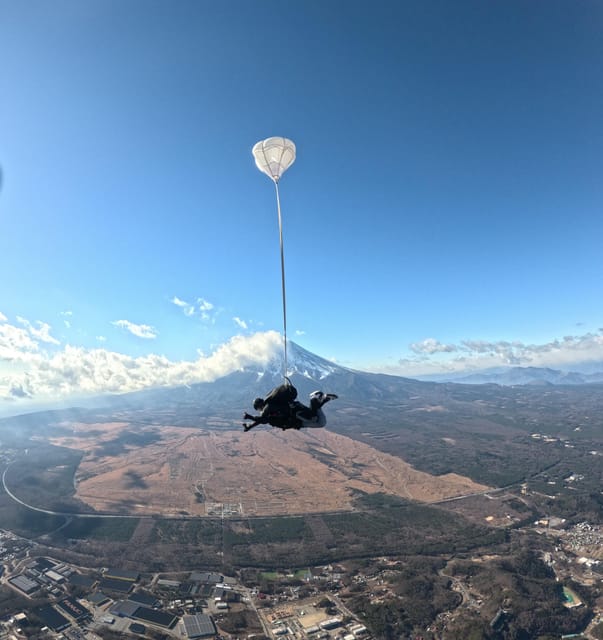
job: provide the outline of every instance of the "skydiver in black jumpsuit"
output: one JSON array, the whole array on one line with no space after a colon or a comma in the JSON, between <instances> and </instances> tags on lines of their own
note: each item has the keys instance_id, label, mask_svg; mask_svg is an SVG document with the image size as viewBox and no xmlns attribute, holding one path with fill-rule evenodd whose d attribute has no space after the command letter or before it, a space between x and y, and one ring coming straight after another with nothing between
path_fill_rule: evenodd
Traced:
<instances>
[{"instance_id":1,"label":"skydiver in black jumpsuit","mask_svg":"<svg viewBox=\"0 0 603 640\"><path fill-rule=\"evenodd\" d=\"M310 403L309 407L296 400L297 396L297 389L287 380L286 384L281 385L272 390L265 398L256 398L252 406L261 413L255 416L245 413L244 420L251 420L252 424L243 424L245 433L259 424L267 424L284 430L289 429L311 428L324 427L326 423L326 417L322 410L322 406L331 399L337 398L336 394L326 394L321 391L316 391L310 394Z\"/></svg>"}]
</instances>

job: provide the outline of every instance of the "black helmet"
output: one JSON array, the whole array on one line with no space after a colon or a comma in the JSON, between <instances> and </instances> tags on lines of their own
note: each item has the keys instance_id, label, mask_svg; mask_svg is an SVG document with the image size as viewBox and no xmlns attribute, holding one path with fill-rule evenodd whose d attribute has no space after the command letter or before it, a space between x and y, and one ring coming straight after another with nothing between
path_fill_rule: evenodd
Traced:
<instances>
[{"instance_id":1,"label":"black helmet","mask_svg":"<svg viewBox=\"0 0 603 640\"><path fill-rule=\"evenodd\" d=\"M254 400L253 404L253 408L256 410L260 410L264 407L265 403L264 399L259 397Z\"/></svg>"}]
</instances>

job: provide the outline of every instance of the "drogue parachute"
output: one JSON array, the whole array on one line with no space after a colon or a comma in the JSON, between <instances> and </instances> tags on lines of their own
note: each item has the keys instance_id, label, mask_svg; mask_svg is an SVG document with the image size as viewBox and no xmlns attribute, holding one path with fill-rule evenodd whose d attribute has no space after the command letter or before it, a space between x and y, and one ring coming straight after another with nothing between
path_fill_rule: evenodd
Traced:
<instances>
[{"instance_id":1,"label":"drogue parachute","mask_svg":"<svg viewBox=\"0 0 603 640\"><path fill-rule=\"evenodd\" d=\"M283 375L287 380L287 323L286 300L285 269L283 234L279 189L279 181L283 174L295 162L296 152L295 144L289 139L282 137L271 137L258 142L253 146L252 151L257 168L271 179L275 184L279 232L281 267L282 300L283 314L283 349L284 353L283 364Z\"/></svg>"},{"instance_id":2,"label":"drogue parachute","mask_svg":"<svg viewBox=\"0 0 603 640\"><path fill-rule=\"evenodd\" d=\"M278 182L286 170L294 163L296 156L296 148L294 143L289 139L282 137L270 137L255 144L252 150L257 168L264 173L276 183Z\"/></svg>"}]
</instances>

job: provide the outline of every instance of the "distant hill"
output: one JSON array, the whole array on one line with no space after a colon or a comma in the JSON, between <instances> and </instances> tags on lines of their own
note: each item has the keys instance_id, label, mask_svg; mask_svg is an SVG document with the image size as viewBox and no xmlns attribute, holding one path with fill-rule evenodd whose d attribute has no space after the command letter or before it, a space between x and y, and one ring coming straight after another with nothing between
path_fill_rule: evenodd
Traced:
<instances>
[{"instance_id":1,"label":"distant hill","mask_svg":"<svg viewBox=\"0 0 603 640\"><path fill-rule=\"evenodd\" d=\"M481 370L471 374L462 373L444 374L422 377L424 381L447 382L453 382L461 384L496 384L505 386L524 385L583 385L603 382L603 363L600 371L589 372L565 371L548 368L534 367L499 367Z\"/></svg>"}]
</instances>

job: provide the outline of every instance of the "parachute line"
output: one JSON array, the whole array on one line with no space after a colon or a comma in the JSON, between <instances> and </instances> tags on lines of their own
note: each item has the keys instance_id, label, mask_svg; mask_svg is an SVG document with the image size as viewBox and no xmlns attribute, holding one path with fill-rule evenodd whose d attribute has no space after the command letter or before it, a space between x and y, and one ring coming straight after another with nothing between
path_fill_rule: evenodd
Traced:
<instances>
[{"instance_id":1,"label":"parachute line","mask_svg":"<svg viewBox=\"0 0 603 640\"><path fill-rule=\"evenodd\" d=\"M256 143L252 150L257 168L274 182L276 193L279 230L282 289L284 356L284 364L283 377L287 380L288 365L287 360L287 329L286 296L284 250L281 210L278 183L282 174L295 162L296 152L295 144L289 139L282 137L271 137Z\"/></svg>"},{"instance_id":2,"label":"parachute line","mask_svg":"<svg viewBox=\"0 0 603 640\"><path fill-rule=\"evenodd\" d=\"M287 325L286 302L285 268L284 255L284 249L280 200L278 185L278 181L274 180L276 193L278 217L280 248L281 270L282 292L283 322L284 344L284 368L283 375L286 380L288 370L287 361Z\"/></svg>"}]
</instances>

